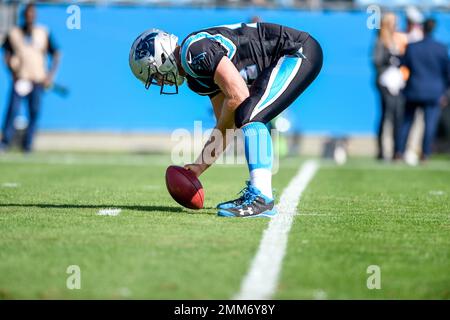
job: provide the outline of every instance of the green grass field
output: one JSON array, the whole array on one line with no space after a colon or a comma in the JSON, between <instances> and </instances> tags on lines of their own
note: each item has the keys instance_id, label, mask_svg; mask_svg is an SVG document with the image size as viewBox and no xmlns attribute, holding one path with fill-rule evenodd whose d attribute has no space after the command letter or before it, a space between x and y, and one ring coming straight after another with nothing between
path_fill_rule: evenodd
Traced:
<instances>
[{"instance_id":1,"label":"green grass field","mask_svg":"<svg viewBox=\"0 0 450 320\"><path fill-rule=\"evenodd\" d=\"M171 158L161 155L88 154L38 154L25 157L18 154L0 155L0 298L5 299L79 299L83 298L130 299L230 299L239 291L241 282L258 247L262 234L268 223L267 219L229 219L216 217L215 203L232 198L242 187L247 174L244 166L218 166L211 169L202 177L206 195L205 210L192 211L181 208L171 199L165 188L164 173ZM450 299L450 166L447 160L435 160L422 167L380 164L368 159L355 159L341 167L325 162L303 194L289 237L287 250L275 298L280 299L418 299ZM281 162L281 168L274 178L274 187L279 196L305 159L286 159ZM81 290L69 290L66 286L68 265L78 265L81 270ZM368 265L378 265L381 270L381 289L369 290L366 285ZM99 216L97 211L108 208L122 208L119 216Z\"/></svg>"}]
</instances>

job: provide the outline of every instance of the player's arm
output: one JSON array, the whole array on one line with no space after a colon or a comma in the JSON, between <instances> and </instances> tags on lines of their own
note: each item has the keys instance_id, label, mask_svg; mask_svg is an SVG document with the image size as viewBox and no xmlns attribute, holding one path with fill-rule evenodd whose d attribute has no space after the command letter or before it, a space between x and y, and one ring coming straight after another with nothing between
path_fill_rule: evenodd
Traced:
<instances>
[{"instance_id":1,"label":"player's arm","mask_svg":"<svg viewBox=\"0 0 450 320\"><path fill-rule=\"evenodd\" d=\"M44 84L46 88L47 87L50 87L53 83L54 79L60 63L61 55L61 54L58 48L55 44L51 35L49 35L48 38L48 52L51 57L51 65L48 71L48 73Z\"/></svg>"},{"instance_id":2,"label":"player's arm","mask_svg":"<svg viewBox=\"0 0 450 320\"><path fill-rule=\"evenodd\" d=\"M217 68L214 76L214 80L221 90L224 96L224 99L222 108L227 110L229 113L233 113L239 106L249 95L249 91L247 85L234 65L227 57L223 57L220 62Z\"/></svg>"},{"instance_id":3,"label":"player's arm","mask_svg":"<svg viewBox=\"0 0 450 320\"><path fill-rule=\"evenodd\" d=\"M230 142L226 134L227 129L234 129L235 125L234 120L234 112L245 99L249 96L249 92L247 86L235 66L227 57L223 57L219 63L214 74L214 80L221 90L220 94L211 100L217 119L216 125L211 136L205 145L200 155L197 159L194 164L185 166L186 168L194 171L197 176L201 175L204 171L210 167L224 151Z\"/></svg>"},{"instance_id":4,"label":"player's arm","mask_svg":"<svg viewBox=\"0 0 450 320\"><path fill-rule=\"evenodd\" d=\"M224 99L225 98L223 93L221 92L210 98L211 103L213 107L214 114L217 122L220 117Z\"/></svg>"},{"instance_id":5,"label":"player's arm","mask_svg":"<svg viewBox=\"0 0 450 320\"><path fill-rule=\"evenodd\" d=\"M12 62L13 52L12 47L9 40L9 37L6 37L6 39L3 45L4 53L4 61L8 69L12 74L15 81L15 73Z\"/></svg>"}]
</instances>

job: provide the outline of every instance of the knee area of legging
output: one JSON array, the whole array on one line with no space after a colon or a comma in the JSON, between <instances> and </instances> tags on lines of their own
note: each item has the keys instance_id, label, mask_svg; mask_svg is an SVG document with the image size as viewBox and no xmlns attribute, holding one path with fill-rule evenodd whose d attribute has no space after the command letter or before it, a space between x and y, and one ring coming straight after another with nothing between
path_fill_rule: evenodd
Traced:
<instances>
[{"instance_id":1,"label":"knee area of legging","mask_svg":"<svg viewBox=\"0 0 450 320\"><path fill-rule=\"evenodd\" d=\"M235 124L236 128L240 129L241 128L246 124L249 123L249 119L247 119L243 113L243 112L238 109L235 113Z\"/></svg>"}]
</instances>

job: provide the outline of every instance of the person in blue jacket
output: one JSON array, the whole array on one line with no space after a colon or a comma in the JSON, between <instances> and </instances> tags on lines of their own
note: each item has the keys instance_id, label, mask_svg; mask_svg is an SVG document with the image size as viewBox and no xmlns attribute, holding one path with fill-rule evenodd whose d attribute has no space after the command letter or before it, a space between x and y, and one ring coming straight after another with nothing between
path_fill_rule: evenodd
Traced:
<instances>
[{"instance_id":1,"label":"person in blue jacket","mask_svg":"<svg viewBox=\"0 0 450 320\"><path fill-rule=\"evenodd\" d=\"M414 117L417 108L423 108L425 121L425 130L423 138L421 160L426 160L430 155L432 151L432 146L436 131L441 111L441 107L444 103L446 90L450 87L450 64L447 46L433 39L432 34L437 22L433 19L427 19L424 23L424 31L425 35L424 39L418 42L408 45L404 58L403 63L410 71L410 75L404 90L404 95L406 99L406 103L403 121L400 131L400 143L399 152L396 156L397 159L401 159L405 150L408 137Z\"/></svg>"}]
</instances>

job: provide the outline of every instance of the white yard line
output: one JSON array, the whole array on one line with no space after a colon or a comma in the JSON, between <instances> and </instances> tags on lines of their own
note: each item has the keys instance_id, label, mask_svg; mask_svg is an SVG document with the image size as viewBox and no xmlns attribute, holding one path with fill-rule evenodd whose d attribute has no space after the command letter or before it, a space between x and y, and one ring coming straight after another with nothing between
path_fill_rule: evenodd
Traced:
<instances>
[{"instance_id":1,"label":"white yard line","mask_svg":"<svg viewBox=\"0 0 450 320\"><path fill-rule=\"evenodd\" d=\"M250 268L243 280L240 291L233 299L248 299L255 300L272 298L273 294L275 293L281 268L287 245L288 237L301 195L318 170L319 166L317 161L309 160L303 165L295 176L284 190L277 205L278 213L275 217L271 219L267 228L264 232L257 252L250 266Z\"/></svg>"},{"instance_id":2,"label":"white yard line","mask_svg":"<svg viewBox=\"0 0 450 320\"><path fill-rule=\"evenodd\" d=\"M116 216L120 214L122 210L123 209L117 208L110 208L106 209L102 209L97 212L97 215L110 216Z\"/></svg>"},{"instance_id":3,"label":"white yard line","mask_svg":"<svg viewBox=\"0 0 450 320\"><path fill-rule=\"evenodd\" d=\"M1 186L5 188L17 188L21 185L19 183L13 182L4 182L6 183L2 183Z\"/></svg>"}]
</instances>

